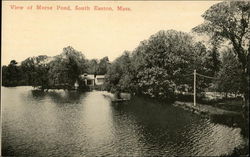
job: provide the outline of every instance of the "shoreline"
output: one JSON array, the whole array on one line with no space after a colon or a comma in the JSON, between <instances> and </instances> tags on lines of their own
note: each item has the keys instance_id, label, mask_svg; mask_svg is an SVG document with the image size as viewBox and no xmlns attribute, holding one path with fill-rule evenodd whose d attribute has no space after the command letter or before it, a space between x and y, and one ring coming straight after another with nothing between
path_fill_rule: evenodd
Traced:
<instances>
[{"instance_id":1,"label":"shoreline","mask_svg":"<svg viewBox=\"0 0 250 157\"><path fill-rule=\"evenodd\" d=\"M173 104L174 106L183 108L183 109L192 111L193 112L197 114L205 115L203 114L210 115L231 115L240 116L241 114L240 112L230 111L223 109L211 106L212 105L208 105L197 103L195 107L192 102L176 101Z\"/></svg>"},{"instance_id":2,"label":"shoreline","mask_svg":"<svg viewBox=\"0 0 250 157\"><path fill-rule=\"evenodd\" d=\"M244 138L245 142L245 144L239 146L234 148L234 150L229 154L221 155L225 157L238 156L249 156L249 139L247 134L249 132L244 130L248 128L243 128L245 127L244 124L241 123L245 121L242 119L242 115L240 112L230 111L211 106L202 104L196 104L196 106L191 102L189 102L175 101L173 104L174 107L177 107L185 110L197 115L199 115L203 117L207 117L211 119L212 121L213 122L218 123L231 127L237 127L241 129L241 133Z\"/></svg>"},{"instance_id":3,"label":"shoreline","mask_svg":"<svg viewBox=\"0 0 250 157\"><path fill-rule=\"evenodd\" d=\"M236 127L241 128L242 132L242 134L244 137L248 137L248 129L246 125L245 120L243 117L241 112L231 111L223 109L209 105L201 104L200 103L196 104L196 106L191 102L175 101L173 104L174 107L177 107L190 112L194 114L209 118L211 121L217 123L231 127Z\"/></svg>"}]
</instances>

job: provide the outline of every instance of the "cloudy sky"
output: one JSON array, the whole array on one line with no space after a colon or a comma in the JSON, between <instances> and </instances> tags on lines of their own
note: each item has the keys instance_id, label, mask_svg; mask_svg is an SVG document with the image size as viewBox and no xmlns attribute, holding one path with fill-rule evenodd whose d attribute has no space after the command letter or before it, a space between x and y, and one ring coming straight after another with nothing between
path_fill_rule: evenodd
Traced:
<instances>
[{"instance_id":1,"label":"cloudy sky","mask_svg":"<svg viewBox=\"0 0 250 157\"><path fill-rule=\"evenodd\" d=\"M2 36L2 64L6 65L13 59L19 62L31 56L44 55L52 56L60 54L63 48L69 45L82 52L88 59L97 58L101 58L107 56L112 60L121 55L124 50L133 50L142 40L147 39L153 34L161 30L175 29L179 31L190 32L193 27L203 22L201 15L211 6L219 1L194 1L190 2L186 1L157 1L153 2L143 1L134 1L136 2L127 1L117 2L119 1L101 2L96 1L92 2L88 1L87 2L77 1L73 2L61 1L46 2L18 1L3 1ZM103 7L112 7L114 11L97 11L93 10L94 6ZM75 5L85 7L87 6L91 8L89 11L83 11L75 10ZM40 5L53 8L53 10L37 10L35 6ZM70 6L71 10L56 10L57 6ZM130 8L130 11L117 11L117 6ZM23 10L13 9L13 5L25 7ZM32 6L31 11L26 8Z\"/></svg>"}]
</instances>

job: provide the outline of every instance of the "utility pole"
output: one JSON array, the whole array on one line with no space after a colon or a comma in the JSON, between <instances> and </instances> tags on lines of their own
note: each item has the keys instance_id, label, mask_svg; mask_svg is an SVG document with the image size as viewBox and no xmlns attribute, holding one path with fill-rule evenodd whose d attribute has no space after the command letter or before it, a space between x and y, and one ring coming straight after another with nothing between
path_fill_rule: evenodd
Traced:
<instances>
[{"instance_id":1,"label":"utility pole","mask_svg":"<svg viewBox=\"0 0 250 157\"><path fill-rule=\"evenodd\" d=\"M194 106L196 106L196 70L194 70L194 88L193 86L194 90L193 88L194 92Z\"/></svg>"}]
</instances>

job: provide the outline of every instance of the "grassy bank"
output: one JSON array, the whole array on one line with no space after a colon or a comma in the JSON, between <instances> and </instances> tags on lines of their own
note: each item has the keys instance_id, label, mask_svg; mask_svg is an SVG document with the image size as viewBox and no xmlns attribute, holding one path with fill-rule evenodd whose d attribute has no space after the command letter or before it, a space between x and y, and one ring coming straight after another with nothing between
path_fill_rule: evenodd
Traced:
<instances>
[{"instance_id":1,"label":"grassy bank","mask_svg":"<svg viewBox=\"0 0 250 157\"><path fill-rule=\"evenodd\" d=\"M238 112L242 112L242 107L243 101L241 97L231 98L212 99L209 99L203 96L197 96L197 103L203 104L218 108L230 111ZM193 102L193 95L184 95L180 94L176 96L178 101L187 102Z\"/></svg>"}]
</instances>

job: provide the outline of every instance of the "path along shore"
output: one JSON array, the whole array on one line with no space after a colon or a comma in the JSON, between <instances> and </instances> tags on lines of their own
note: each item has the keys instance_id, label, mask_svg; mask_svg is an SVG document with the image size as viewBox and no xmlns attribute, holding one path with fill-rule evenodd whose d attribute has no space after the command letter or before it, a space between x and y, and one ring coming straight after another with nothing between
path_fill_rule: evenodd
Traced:
<instances>
[{"instance_id":1,"label":"path along shore","mask_svg":"<svg viewBox=\"0 0 250 157\"><path fill-rule=\"evenodd\" d=\"M198 114L213 115L231 115L238 116L236 115L240 116L241 114L241 113L233 111L230 111L222 109L208 105L200 104L199 103L194 106L195 105L191 102L186 102L176 101L174 104L174 106L176 106L180 107L184 109L193 111L193 112Z\"/></svg>"}]
</instances>

